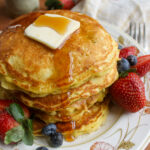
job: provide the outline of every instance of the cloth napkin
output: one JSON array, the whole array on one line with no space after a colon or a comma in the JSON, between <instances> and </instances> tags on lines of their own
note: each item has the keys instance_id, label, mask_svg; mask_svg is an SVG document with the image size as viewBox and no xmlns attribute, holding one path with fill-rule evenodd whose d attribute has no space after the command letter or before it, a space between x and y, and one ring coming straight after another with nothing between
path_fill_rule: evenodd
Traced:
<instances>
[{"instance_id":1,"label":"cloth napkin","mask_svg":"<svg viewBox=\"0 0 150 150\"><path fill-rule=\"evenodd\" d=\"M102 20L115 25L122 30L128 33L129 33L129 24L132 20L133 21L137 23L143 22L142 23L146 22L146 47L145 49L150 53L150 9L150 0L83 0L73 8L73 11L75 11L83 13L88 15L100 21Z\"/></svg>"}]
</instances>

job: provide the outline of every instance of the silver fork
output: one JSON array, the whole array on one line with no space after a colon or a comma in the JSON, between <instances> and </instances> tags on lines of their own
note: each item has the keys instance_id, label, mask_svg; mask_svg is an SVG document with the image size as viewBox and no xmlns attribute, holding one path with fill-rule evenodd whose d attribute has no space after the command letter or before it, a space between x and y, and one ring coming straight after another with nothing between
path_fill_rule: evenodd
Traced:
<instances>
[{"instance_id":1,"label":"silver fork","mask_svg":"<svg viewBox=\"0 0 150 150\"><path fill-rule=\"evenodd\" d=\"M142 46L143 46L144 49L146 46L146 27L145 23L140 23L130 22L129 32L130 36L131 36Z\"/></svg>"}]
</instances>

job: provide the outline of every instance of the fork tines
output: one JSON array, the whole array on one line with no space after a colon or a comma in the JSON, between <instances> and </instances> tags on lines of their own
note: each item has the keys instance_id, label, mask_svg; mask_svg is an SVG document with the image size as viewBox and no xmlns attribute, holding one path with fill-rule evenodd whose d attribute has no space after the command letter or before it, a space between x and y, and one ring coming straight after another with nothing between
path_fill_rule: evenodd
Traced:
<instances>
[{"instance_id":1,"label":"fork tines","mask_svg":"<svg viewBox=\"0 0 150 150\"><path fill-rule=\"evenodd\" d=\"M144 47L145 47L146 39L146 28L145 23L139 23L131 22L130 25L130 34L129 32L130 36L131 36L140 44Z\"/></svg>"}]
</instances>

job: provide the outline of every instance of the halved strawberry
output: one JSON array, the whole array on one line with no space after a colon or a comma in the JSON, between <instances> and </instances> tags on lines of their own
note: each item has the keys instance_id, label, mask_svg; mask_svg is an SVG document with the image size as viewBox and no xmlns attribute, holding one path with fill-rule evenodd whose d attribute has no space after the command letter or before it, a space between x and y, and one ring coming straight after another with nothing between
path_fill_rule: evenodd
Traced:
<instances>
[{"instance_id":1,"label":"halved strawberry","mask_svg":"<svg viewBox=\"0 0 150 150\"><path fill-rule=\"evenodd\" d=\"M129 46L131 47L126 47L120 50L120 52L119 57L122 58L126 58L130 55L137 55L139 51L135 46Z\"/></svg>"},{"instance_id":2,"label":"halved strawberry","mask_svg":"<svg viewBox=\"0 0 150 150\"><path fill-rule=\"evenodd\" d=\"M114 101L119 105L126 110L130 112L136 112L138 111L145 106L146 99L145 95L145 91L144 84L141 80L139 76L135 73L129 73L126 77L122 77L117 80L110 88L110 93L113 98Z\"/></svg>"},{"instance_id":3,"label":"halved strawberry","mask_svg":"<svg viewBox=\"0 0 150 150\"><path fill-rule=\"evenodd\" d=\"M145 56L141 56L137 58L137 62L138 61L136 65L131 68L136 68L137 72L137 74L141 77L143 77L146 73L150 71L150 55L143 55Z\"/></svg>"},{"instance_id":4,"label":"halved strawberry","mask_svg":"<svg viewBox=\"0 0 150 150\"><path fill-rule=\"evenodd\" d=\"M10 100L0 100L1 111L0 112L0 138L5 144L9 144L16 143L22 140L23 140L24 143L28 145L32 145L33 143L32 126L32 121L28 118L30 114L29 115L29 110L22 104L14 102Z\"/></svg>"},{"instance_id":5,"label":"halved strawberry","mask_svg":"<svg viewBox=\"0 0 150 150\"><path fill-rule=\"evenodd\" d=\"M5 110L6 108L10 106L10 104L14 103L13 102L17 103L15 101L11 100L0 100L0 112ZM30 113L28 109L25 105L19 103L17 104L21 104L19 105L23 108L25 116L27 117L25 118L29 118L30 117Z\"/></svg>"},{"instance_id":6,"label":"halved strawberry","mask_svg":"<svg viewBox=\"0 0 150 150\"><path fill-rule=\"evenodd\" d=\"M19 126L19 123L15 120L14 119L6 110L4 112L3 110L0 114L0 139L3 140L4 140L7 130L8 131L15 127Z\"/></svg>"}]
</instances>

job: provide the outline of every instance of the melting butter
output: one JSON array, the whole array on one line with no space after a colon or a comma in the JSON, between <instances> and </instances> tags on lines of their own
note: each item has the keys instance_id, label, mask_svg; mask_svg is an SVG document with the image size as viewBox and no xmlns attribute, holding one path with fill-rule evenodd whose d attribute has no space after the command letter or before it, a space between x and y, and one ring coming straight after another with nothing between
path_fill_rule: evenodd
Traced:
<instances>
[{"instance_id":1,"label":"melting butter","mask_svg":"<svg viewBox=\"0 0 150 150\"><path fill-rule=\"evenodd\" d=\"M66 40L70 37L70 35L74 33L76 30L80 28L80 22L67 17L55 14L46 14L39 16L34 22L25 29L25 35L32 39L33 39L51 48L52 49L58 49L64 45Z\"/></svg>"}]
</instances>

